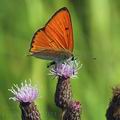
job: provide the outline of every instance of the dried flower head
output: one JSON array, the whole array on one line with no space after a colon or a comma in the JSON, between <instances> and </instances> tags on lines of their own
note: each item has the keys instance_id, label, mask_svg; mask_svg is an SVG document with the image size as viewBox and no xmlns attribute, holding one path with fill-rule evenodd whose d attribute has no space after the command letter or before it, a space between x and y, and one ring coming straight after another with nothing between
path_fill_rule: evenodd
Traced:
<instances>
[{"instance_id":1,"label":"dried flower head","mask_svg":"<svg viewBox=\"0 0 120 120\"><path fill-rule=\"evenodd\" d=\"M78 60L67 59L69 60L64 61L66 62L60 63L56 63L55 65L51 66L50 72L52 76L53 75L60 77L67 78L65 79L72 77L76 77L76 76L78 72L78 70L81 66L79 68L79 65L77 61Z\"/></svg>"},{"instance_id":2,"label":"dried flower head","mask_svg":"<svg viewBox=\"0 0 120 120\"><path fill-rule=\"evenodd\" d=\"M20 88L17 84L15 85L14 83L14 87L13 87L10 89L8 90L13 93L14 96L9 98L9 99L13 99L12 100L26 103L29 102L30 103L34 101L38 96L38 89L37 88L32 86L30 81L30 83L27 83L26 81L23 83L21 83L21 87Z\"/></svg>"}]
</instances>

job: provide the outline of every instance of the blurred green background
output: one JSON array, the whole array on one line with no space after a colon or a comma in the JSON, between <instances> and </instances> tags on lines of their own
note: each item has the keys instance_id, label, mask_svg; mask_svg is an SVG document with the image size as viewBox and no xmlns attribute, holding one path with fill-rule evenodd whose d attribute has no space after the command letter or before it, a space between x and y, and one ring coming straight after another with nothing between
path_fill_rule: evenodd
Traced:
<instances>
[{"instance_id":1,"label":"blurred green background","mask_svg":"<svg viewBox=\"0 0 120 120\"><path fill-rule=\"evenodd\" d=\"M0 120L20 120L20 113L19 104L9 100L11 93L7 91L14 83L19 84L26 79L27 80L31 78L33 85L37 84L40 92L40 97L36 103L41 113L42 120L58 120L60 109L55 106L54 101L54 94L57 80L52 78L48 74L49 72L46 66L48 62L43 60L27 56L33 34L37 29L44 26L44 25L54 13L56 11L60 8L64 6L68 8L71 14L74 33L74 52L75 56L79 58L83 66L79 71L78 78L71 80L74 97L76 100L80 100L82 107L82 120L105 120L105 115L108 104L112 94L111 88L120 83L120 22L120 0L55 0L10 0L12 1L5 0L1 0L0 3Z\"/></svg>"}]
</instances>

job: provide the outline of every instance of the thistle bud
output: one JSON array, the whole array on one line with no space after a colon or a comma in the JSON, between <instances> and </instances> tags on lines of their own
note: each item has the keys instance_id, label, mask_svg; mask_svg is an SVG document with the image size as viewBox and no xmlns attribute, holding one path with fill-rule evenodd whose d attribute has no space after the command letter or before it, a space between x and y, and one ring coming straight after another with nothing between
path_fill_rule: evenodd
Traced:
<instances>
[{"instance_id":1,"label":"thistle bud","mask_svg":"<svg viewBox=\"0 0 120 120\"><path fill-rule=\"evenodd\" d=\"M106 115L107 120L120 120L120 87L115 87L117 88L113 88L113 96L111 101L107 110Z\"/></svg>"},{"instance_id":2,"label":"thistle bud","mask_svg":"<svg viewBox=\"0 0 120 120\"><path fill-rule=\"evenodd\" d=\"M79 102L80 101L71 101L69 104L69 105L65 112L63 116L63 120L80 120L81 106Z\"/></svg>"}]
</instances>

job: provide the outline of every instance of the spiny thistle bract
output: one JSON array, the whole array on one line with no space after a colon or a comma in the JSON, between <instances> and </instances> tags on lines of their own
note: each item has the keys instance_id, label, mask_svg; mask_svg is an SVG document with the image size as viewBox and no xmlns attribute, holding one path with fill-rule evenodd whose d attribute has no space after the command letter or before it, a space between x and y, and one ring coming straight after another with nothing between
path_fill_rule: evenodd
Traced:
<instances>
[{"instance_id":1,"label":"spiny thistle bract","mask_svg":"<svg viewBox=\"0 0 120 120\"><path fill-rule=\"evenodd\" d=\"M81 109L81 105L80 105L79 101L71 101L68 106L68 107L65 112L63 116L63 120L80 120Z\"/></svg>"},{"instance_id":2,"label":"spiny thistle bract","mask_svg":"<svg viewBox=\"0 0 120 120\"><path fill-rule=\"evenodd\" d=\"M71 87L70 78L64 79L60 77L59 77L56 88L55 96L55 100L56 106L57 106L63 109L66 109L68 105L72 98L72 92Z\"/></svg>"}]
</instances>

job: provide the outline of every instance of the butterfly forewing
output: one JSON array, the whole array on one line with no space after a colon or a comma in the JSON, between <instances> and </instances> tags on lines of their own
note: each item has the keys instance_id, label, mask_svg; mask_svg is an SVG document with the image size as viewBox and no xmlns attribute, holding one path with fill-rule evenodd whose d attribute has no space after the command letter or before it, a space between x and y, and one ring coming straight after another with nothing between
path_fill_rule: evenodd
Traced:
<instances>
[{"instance_id":1,"label":"butterfly forewing","mask_svg":"<svg viewBox=\"0 0 120 120\"><path fill-rule=\"evenodd\" d=\"M51 49L53 47L57 49L58 47L58 45L53 42L51 42L51 39L46 35L44 31L40 30L38 30L35 35L32 42L32 46L30 50L30 52L34 52L32 53L37 52L38 52L44 49Z\"/></svg>"},{"instance_id":2,"label":"butterfly forewing","mask_svg":"<svg viewBox=\"0 0 120 120\"><path fill-rule=\"evenodd\" d=\"M45 32L54 42L59 44L61 47L62 48L66 49L70 51L73 51L73 35L72 26L70 14L68 10L66 9L68 8L63 8L61 9L55 13L55 14L46 25L45 28Z\"/></svg>"}]
</instances>

